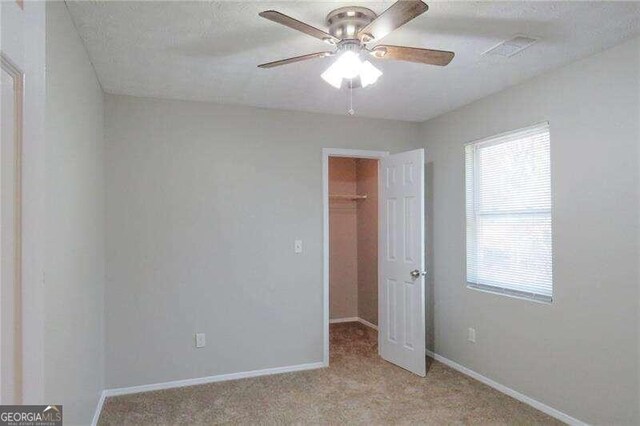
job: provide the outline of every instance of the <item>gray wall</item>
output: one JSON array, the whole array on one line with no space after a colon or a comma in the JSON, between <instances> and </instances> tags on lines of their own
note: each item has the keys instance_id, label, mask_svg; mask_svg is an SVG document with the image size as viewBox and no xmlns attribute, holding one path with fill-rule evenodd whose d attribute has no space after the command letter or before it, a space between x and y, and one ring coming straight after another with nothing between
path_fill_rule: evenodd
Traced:
<instances>
[{"instance_id":1,"label":"gray wall","mask_svg":"<svg viewBox=\"0 0 640 426\"><path fill-rule=\"evenodd\" d=\"M428 163L431 242L433 285L427 311L436 352L492 379L586 422L598 424L639 424L638 281L638 184L640 39L636 39L424 123L419 136L427 149ZM465 288L464 143L545 120L550 121L553 199L554 300L552 304L542 304L475 291ZM466 341L468 327L476 327L477 344Z\"/></svg>"},{"instance_id":2,"label":"gray wall","mask_svg":"<svg viewBox=\"0 0 640 426\"><path fill-rule=\"evenodd\" d=\"M332 147L398 151L414 148L419 125L410 123L216 105L204 103L158 100L106 95L107 178L107 262L109 274L106 293L107 318L107 387L111 388L322 361L322 245L321 148ZM205 332L208 345L203 349L194 348L194 332ZM294 239L303 239L305 253L297 255L293 252Z\"/></svg>"},{"instance_id":3,"label":"gray wall","mask_svg":"<svg viewBox=\"0 0 640 426\"><path fill-rule=\"evenodd\" d=\"M46 290L45 399L65 404L65 418L70 424L89 423L101 388L128 386L320 361L322 357L322 268L321 147L335 147L399 151L427 146L429 261L431 276L427 314L430 349L469 368L577 418L592 423L638 423L640 326L638 280L638 206L640 46L639 39L550 73L419 125L408 123L106 95L105 117L107 147L103 158L102 93L63 4L47 4L47 130L45 286ZM554 205L554 302L548 305L497 296L464 288L464 142L542 121L551 122ZM193 332L207 332L207 348L194 349ZM105 225L108 283L103 301ZM467 327L477 328L477 344L466 342ZM304 240L304 254L293 254L293 239ZM103 200L105 163L107 206Z\"/></svg>"},{"instance_id":4,"label":"gray wall","mask_svg":"<svg viewBox=\"0 0 640 426\"><path fill-rule=\"evenodd\" d=\"M105 257L104 218L103 95L82 43L77 34L63 2L47 2L46 43L46 180L45 271L44 277L46 326L44 342L45 364L44 402L64 404L65 424L90 424L100 393L104 387L104 332L103 313L104 309Z\"/></svg>"}]
</instances>

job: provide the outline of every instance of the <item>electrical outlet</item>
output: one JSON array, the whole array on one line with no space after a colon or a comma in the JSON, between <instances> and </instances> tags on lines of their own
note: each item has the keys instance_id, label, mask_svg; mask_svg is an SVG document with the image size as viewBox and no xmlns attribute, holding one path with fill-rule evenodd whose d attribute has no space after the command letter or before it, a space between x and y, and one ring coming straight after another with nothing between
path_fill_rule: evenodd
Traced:
<instances>
[{"instance_id":1,"label":"electrical outlet","mask_svg":"<svg viewBox=\"0 0 640 426\"><path fill-rule=\"evenodd\" d=\"M468 341L474 343L476 342L476 330L473 328L469 328L468 331Z\"/></svg>"},{"instance_id":2,"label":"electrical outlet","mask_svg":"<svg viewBox=\"0 0 640 426\"><path fill-rule=\"evenodd\" d=\"M196 348L201 348L206 346L206 338L204 333L196 333L195 336L195 342Z\"/></svg>"},{"instance_id":3,"label":"electrical outlet","mask_svg":"<svg viewBox=\"0 0 640 426\"><path fill-rule=\"evenodd\" d=\"M303 253L302 240L295 240L294 243L294 252L297 254Z\"/></svg>"}]
</instances>

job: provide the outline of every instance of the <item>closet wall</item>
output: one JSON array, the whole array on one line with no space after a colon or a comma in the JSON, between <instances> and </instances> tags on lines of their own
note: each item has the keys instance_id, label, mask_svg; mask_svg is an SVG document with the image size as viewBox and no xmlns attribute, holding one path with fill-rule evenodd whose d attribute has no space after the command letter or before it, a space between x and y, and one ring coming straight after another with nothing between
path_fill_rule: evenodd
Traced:
<instances>
[{"instance_id":1,"label":"closet wall","mask_svg":"<svg viewBox=\"0 0 640 426\"><path fill-rule=\"evenodd\" d=\"M357 202L357 225L358 291L358 316L371 323L377 325L378 313L378 191L378 160L356 159L356 181L358 194L366 194L368 198Z\"/></svg>"},{"instance_id":2,"label":"closet wall","mask_svg":"<svg viewBox=\"0 0 640 426\"><path fill-rule=\"evenodd\" d=\"M330 258L329 272L330 280L330 319L358 317L358 287L357 210L356 202L346 199L330 197L333 195L355 195L357 190L356 169L356 160L351 158L329 158L329 183L330 205L329 214Z\"/></svg>"},{"instance_id":3,"label":"closet wall","mask_svg":"<svg viewBox=\"0 0 640 426\"><path fill-rule=\"evenodd\" d=\"M377 190L377 175L378 165L376 160L334 157L329 160L329 183L330 205L329 217L330 255L330 319L337 319L358 317L377 325L377 241L378 237L377 220L378 211ZM366 199L355 200L348 197L358 195L367 195Z\"/></svg>"}]
</instances>

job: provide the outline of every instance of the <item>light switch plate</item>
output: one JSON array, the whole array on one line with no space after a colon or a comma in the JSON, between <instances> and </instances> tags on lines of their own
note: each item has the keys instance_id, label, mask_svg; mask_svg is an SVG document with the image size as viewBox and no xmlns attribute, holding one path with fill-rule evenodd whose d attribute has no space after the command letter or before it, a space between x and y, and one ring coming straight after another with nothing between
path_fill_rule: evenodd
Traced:
<instances>
[{"instance_id":1,"label":"light switch plate","mask_svg":"<svg viewBox=\"0 0 640 426\"><path fill-rule=\"evenodd\" d=\"M476 332L475 328L469 328L468 331L468 341L474 343L476 342Z\"/></svg>"},{"instance_id":2,"label":"light switch plate","mask_svg":"<svg viewBox=\"0 0 640 426\"><path fill-rule=\"evenodd\" d=\"M302 241L303 240L295 240L294 245L294 252L298 254L303 252Z\"/></svg>"},{"instance_id":3,"label":"light switch plate","mask_svg":"<svg viewBox=\"0 0 640 426\"><path fill-rule=\"evenodd\" d=\"M206 346L206 338L204 333L196 333L195 336L195 340L196 348L201 348Z\"/></svg>"}]
</instances>

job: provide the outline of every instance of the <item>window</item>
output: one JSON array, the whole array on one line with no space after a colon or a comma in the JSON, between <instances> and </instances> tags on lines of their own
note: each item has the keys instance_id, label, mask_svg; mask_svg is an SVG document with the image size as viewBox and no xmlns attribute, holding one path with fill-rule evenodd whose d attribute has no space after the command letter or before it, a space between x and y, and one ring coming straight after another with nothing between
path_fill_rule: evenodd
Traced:
<instances>
[{"instance_id":1,"label":"window","mask_svg":"<svg viewBox=\"0 0 640 426\"><path fill-rule=\"evenodd\" d=\"M549 125L545 123L471 143L465 146L466 191L467 283L469 287L547 302L552 301L552 233Z\"/></svg>"}]
</instances>

